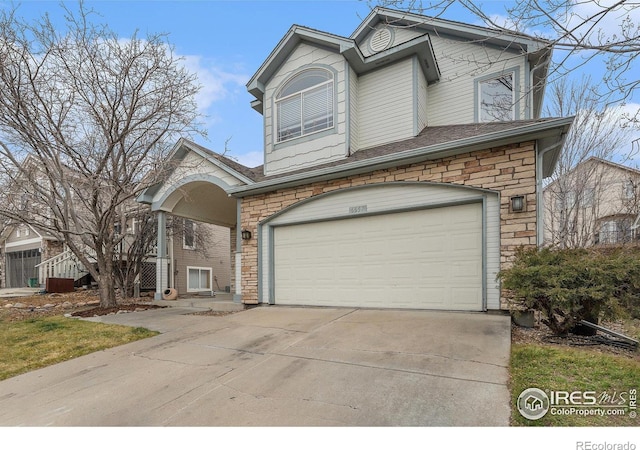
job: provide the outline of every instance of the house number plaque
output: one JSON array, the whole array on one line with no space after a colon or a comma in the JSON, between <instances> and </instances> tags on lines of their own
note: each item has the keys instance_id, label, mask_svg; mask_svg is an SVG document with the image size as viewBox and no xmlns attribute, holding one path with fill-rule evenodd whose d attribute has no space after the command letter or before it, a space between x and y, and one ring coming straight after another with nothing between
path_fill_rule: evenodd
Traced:
<instances>
[{"instance_id":1,"label":"house number plaque","mask_svg":"<svg viewBox=\"0 0 640 450\"><path fill-rule=\"evenodd\" d=\"M366 213L367 211L367 205L363 205L359 206L353 206L349 207L349 213L351 214Z\"/></svg>"}]
</instances>

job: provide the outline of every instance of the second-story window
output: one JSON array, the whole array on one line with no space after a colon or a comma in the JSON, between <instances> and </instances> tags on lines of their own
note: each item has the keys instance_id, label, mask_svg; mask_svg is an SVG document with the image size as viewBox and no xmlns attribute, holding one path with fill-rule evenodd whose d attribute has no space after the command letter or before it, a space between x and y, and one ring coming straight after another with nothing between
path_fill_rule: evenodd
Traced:
<instances>
[{"instance_id":1,"label":"second-story window","mask_svg":"<svg viewBox=\"0 0 640 450\"><path fill-rule=\"evenodd\" d=\"M196 228L196 223L190 220L186 219L184 220L183 237L183 248L193 250L196 248L195 238Z\"/></svg>"},{"instance_id":2,"label":"second-story window","mask_svg":"<svg viewBox=\"0 0 640 450\"><path fill-rule=\"evenodd\" d=\"M632 180L627 180L624 182L623 189L623 195L626 200L633 199L635 195L635 188L634 184Z\"/></svg>"},{"instance_id":3,"label":"second-story window","mask_svg":"<svg viewBox=\"0 0 640 450\"><path fill-rule=\"evenodd\" d=\"M276 134L277 142L282 142L334 127L333 73L323 69L309 69L300 73L288 81L280 91L276 98L276 117L277 129Z\"/></svg>"},{"instance_id":4,"label":"second-story window","mask_svg":"<svg viewBox=\"0 0 640 450\"><path fill-rule=\"evenodd\" d=\"M478 95L479 107L479 118L481 122L504 121L515 120L514 73L512 72L494 78L483 80L478 83L479 89Z\"/></svg>"}]
</instances>

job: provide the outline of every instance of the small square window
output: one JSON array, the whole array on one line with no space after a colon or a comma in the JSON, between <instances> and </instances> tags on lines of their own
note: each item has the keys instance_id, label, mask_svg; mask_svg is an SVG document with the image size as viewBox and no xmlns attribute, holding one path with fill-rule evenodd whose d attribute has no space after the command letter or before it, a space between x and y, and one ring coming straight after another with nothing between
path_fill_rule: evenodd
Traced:
<instances>
[{"instance_id":1,"label":"small square window","mask_svg":"<svg viewBox=\"0 0 640 450\"><path fill-rule=\"evenodd\" d=\"M209 267L187 267L187 291L189 292L210 291L212 284L211 285L212 277L212 269Z\"/></svg>"}]
</instances>

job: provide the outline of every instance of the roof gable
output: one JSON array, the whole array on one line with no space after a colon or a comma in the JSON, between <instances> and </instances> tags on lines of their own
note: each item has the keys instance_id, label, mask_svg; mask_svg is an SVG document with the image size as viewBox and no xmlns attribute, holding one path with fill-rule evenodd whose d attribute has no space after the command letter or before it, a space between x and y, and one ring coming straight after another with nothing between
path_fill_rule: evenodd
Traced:
<instances>
[{"instance_id":1,"label":"roof gable","mask_svg":"<svg viewBox=\"0 0 640 450\"><path fill-rule=\"evenodd\" d=\"M548 46L549 42L526 35L522 33L510 32L438 18L380 7L375 7L350 37L356 43L360 45L370 31L381 23L390 24L401 27L412 27L427 32L434 32L454 36L468 40L485 42L504 48L517 48L522 51L535 52Z\"/></svg>"},{"instance_id":2,"label":"roof gable","mask_svg":"<svg viewBox=\"0 0 640 450\"><path fill-rule=\"evenodd\" d=\"M438 81L441 76L428 33L444 34L466 40L497 46L502 49L526 53L532 67L542 67L534 73L536 90L534 100L539 110L546 77L546 68L551 56L550 43L519 33L503 31L415 14L376 7L348 38L298 25L291 27L246 85L248 90L255 98L251 103L251 107L262 114L265 89L267 83L285 61L290 53L302 42L322 47L343 55L357 74L362 74L412 55L416 55L429 84ZM420 36L366 57L360 49L370 32L381 23L389 23L395 26L412 27L423 32Z\"/></svg>"},{"instance_id":3,"label":"roof gable","mask_svg":"<svg viewBox=\"0 0 640 450\"><path fill-rule=\"evenodd\" d=\"M255 175L253 170L224 156L214 152L187 139L181 138L176 144L168 157L170 170L165 176L168 180L190 153L194 153L211 164L217 167L237 181L240 184L251 184ZM145 189L137 199L138 202L145 203L152 203L154 198L163 187L164 183L159 183Z\"/></svg>"}]
</instances>

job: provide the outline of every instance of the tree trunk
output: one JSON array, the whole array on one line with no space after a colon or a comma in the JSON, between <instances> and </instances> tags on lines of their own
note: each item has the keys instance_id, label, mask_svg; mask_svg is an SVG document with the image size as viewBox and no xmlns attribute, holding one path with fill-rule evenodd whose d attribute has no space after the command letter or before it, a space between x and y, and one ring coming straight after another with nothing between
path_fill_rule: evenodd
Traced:
<instances>
[{"instance_id":1,"label":"tree trunk","mask_svg":"<svg viewBox=\"0 0 640 450\"><path fill-rule=\"evenodd\" d=\"M117 303L115 293L113 276L109 274L101 274L99 277L99 283L100 305L101 307L106 308L116 307Z\"/></svg>"},{"instance_id":2,"label":"tree trunk","mask_svg":"<svg viewBox=\"0 0 640 450\"><path fill-rule=\"evenodd\" d=\"M117 306L115 291L115 285L113 261L113 255L109 252L102 254L98 254L96 258L98 266L99 276L98 283L99 281L100 306L104 308L109 308Z\"/></svg>"}]
</instances>

